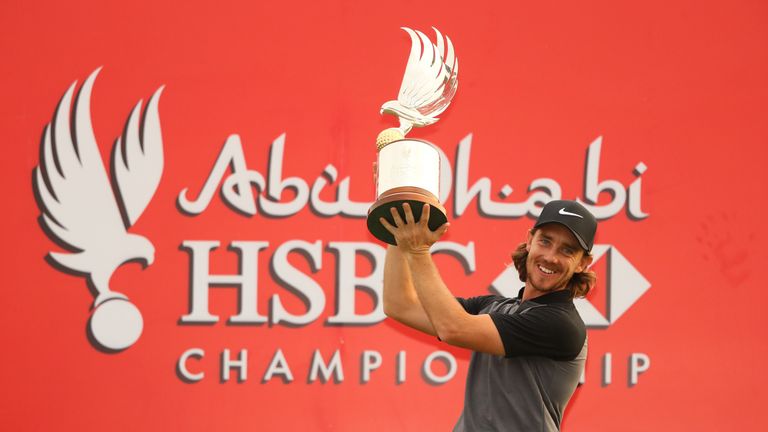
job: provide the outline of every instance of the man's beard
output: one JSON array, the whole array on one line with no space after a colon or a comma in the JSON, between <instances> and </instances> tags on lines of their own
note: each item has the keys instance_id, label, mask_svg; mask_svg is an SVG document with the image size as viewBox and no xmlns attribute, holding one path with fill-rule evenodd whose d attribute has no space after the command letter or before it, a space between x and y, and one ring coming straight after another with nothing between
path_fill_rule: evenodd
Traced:
<instances>
[{"instance_id":1,"label":"man's beard","mask_svg":"<svg viewBox=\"0 0 768 432\"><path fill-rule=\"evenodd\" d=\"M570 280L573 274L564 269L560 266L554 266L550 264L535 263L529 256L527 262L528 283L530 283L531 287L538 291L545 292L553 292L565 288ZM558 273L560 277L556 279L555 278L542 275L542 271L537 267L540 265L548 269L553 270ZM546 279L543 281L540 279Z\"/></svg>"}]
</instances>

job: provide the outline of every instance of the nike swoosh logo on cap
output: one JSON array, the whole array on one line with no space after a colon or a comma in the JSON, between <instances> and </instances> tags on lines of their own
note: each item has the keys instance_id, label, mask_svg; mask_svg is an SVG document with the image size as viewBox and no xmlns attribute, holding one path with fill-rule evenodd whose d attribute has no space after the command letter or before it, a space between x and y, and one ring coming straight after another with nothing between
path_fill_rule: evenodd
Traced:
<instances>
[{"instance_id":1,"label":"nike swoosh logo on cap","mask_svg":"<svg viewBox=\"0 0 768 432\"><path fill-rule=\"evenodd\" d=\"M565 208L561 208L559 211L559 214L564 215L573 216L578 217L583 219L583 216L582 216L578 214L565 211Z\"/></svg>"}]
</instances>

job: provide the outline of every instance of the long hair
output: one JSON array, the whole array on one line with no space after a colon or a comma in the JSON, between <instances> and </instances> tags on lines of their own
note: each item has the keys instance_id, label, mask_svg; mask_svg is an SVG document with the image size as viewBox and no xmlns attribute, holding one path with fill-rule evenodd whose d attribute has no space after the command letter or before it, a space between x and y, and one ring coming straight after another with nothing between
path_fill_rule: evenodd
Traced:
<instances>
[{"instance_id":1,"label":"long hair","mask_svg":"<svg viewBox=\"0 0 768 432\"><path fill-rule=\"evenodd\" d=\"M567 285L567 289L571 292L571 298L579 297L585 297L594 286L597 279L596 273L589 269L587 269L582 272L573 274ZM518 272L521 282L527 282L527 271L526 264L528 253L526 247L527 243L523 242L518 245L512 255L514 265ZM585 256L589 256L590 252L584 251ZM535 234L535 229L531 234Z\"/></svg>"}]
</instances>

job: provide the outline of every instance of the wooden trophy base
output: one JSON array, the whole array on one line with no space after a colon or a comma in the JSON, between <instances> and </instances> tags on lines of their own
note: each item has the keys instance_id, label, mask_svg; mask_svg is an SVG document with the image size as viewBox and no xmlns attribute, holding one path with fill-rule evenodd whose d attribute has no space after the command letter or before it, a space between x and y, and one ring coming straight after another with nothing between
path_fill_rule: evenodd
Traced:
<instances>
[{"instance_id":1,"label":"wooden trophy base","mask_svg":"<svg viewBox=\"0 0 768 432\"><path fill-rule=\"evenodd\" d=\"M402 220L405 221L405 216L401 205L406 202L410 205L415 221L419 222L425 202L430 205L430 218L427 226L434 231L442 225L447 222L447 212L434 195L428 191L418 187L405 186L392 188L381 194L379 198L368 211L367 224L369 231L378 239L386 243L396 245L395 237L380 223L379 219L383 217L394 226L394 220L390 211L391 207L396 207Z\"/></svg>"}]
</instances>

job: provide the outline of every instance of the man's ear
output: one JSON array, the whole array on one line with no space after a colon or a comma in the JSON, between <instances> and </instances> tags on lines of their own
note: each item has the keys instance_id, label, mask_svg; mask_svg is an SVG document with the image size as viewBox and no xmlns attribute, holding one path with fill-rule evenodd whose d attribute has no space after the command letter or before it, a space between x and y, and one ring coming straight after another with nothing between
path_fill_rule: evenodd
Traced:
<instances>
[{"instance_id":1,"label":"man's ear","mask_svg":"<svg viewBox=\"0 0 768 432\"><path fill-rule=\"evenodd\" d=\"M591 264L593 260L593 257L585 252L581 259L581 261L575 272L577 273L581 273L587 269Z\"/></svg>"},{"instance_id":2,"label":"man's ear","mask_svg":"<svg viewBox=\"0 0 768 432\"><path fill-rule=\"evenodd\" d=\"M530 252L530 247L532 242L533 236L533 231L534 230L530 229L528 231L526 243L526 251Z\"/></svg>"}]
</instances>

